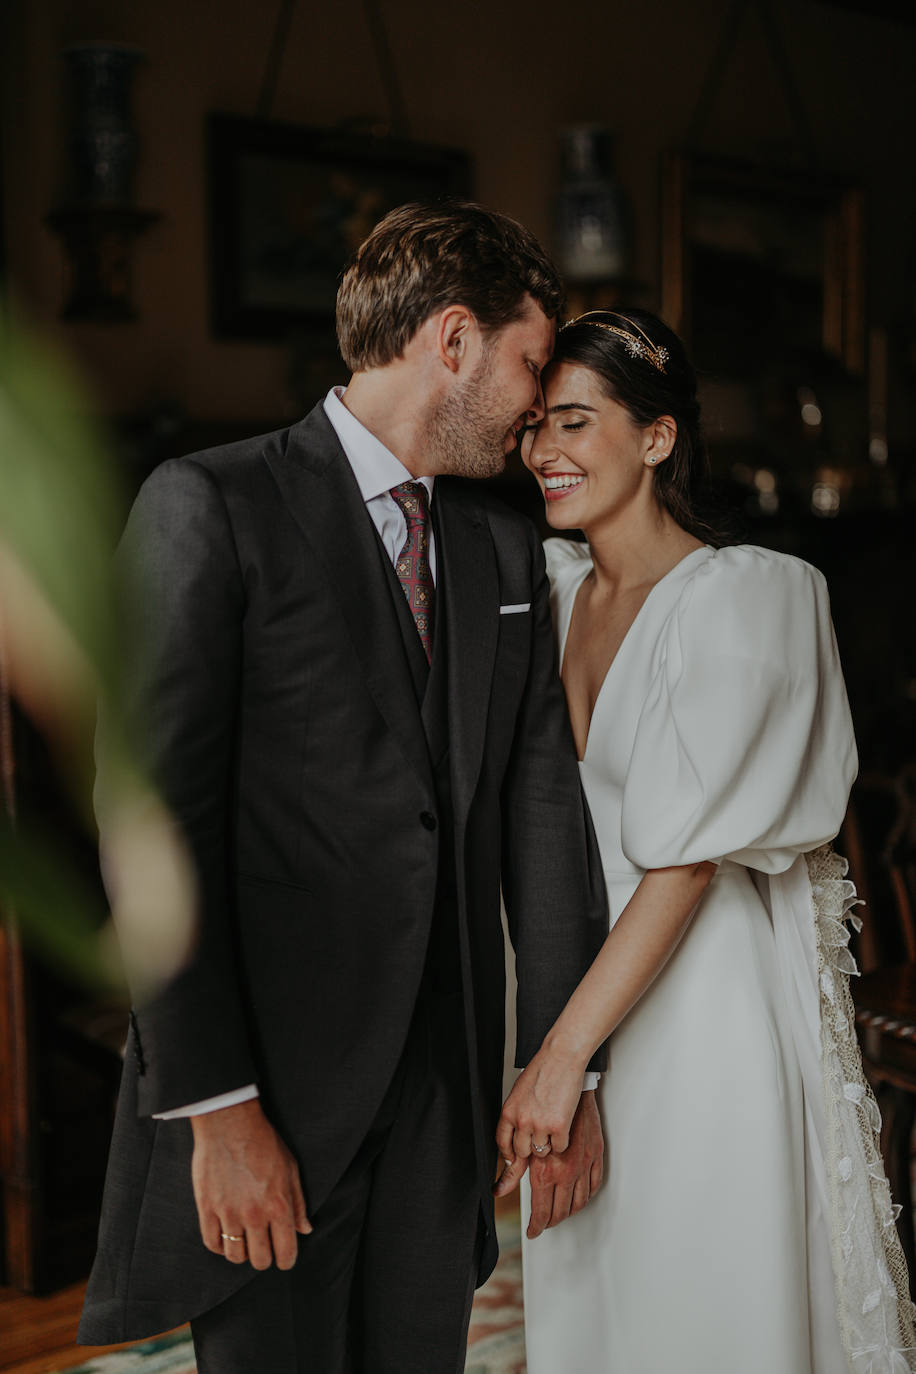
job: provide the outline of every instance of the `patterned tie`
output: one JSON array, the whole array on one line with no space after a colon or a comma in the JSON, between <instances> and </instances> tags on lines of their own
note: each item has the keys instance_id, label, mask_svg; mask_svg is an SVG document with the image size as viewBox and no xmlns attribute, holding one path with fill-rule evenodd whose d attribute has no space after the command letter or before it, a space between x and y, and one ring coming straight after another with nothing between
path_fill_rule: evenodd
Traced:
<instances>
[{"instance_id":1,"label":"patterned tie","mask_svg":"<svg viewBox=\"0 0 916 1374\"><path fill-rule=\"evenodd\" d=\"M391 494L407 521L407 537L395 564L395 569L406 597L428 661L431 661L435 591L429 563L429 499L427 489L422 483L409 481L392 488Z\"/></svg>"}]
</instances>

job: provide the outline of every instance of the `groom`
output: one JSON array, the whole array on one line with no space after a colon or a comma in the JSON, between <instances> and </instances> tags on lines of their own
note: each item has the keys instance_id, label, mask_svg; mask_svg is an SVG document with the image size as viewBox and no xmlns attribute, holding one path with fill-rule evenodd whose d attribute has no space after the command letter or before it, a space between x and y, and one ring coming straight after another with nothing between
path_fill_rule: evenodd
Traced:
<instances>
[{"instance_id":1,"label":"groom","mask_svg":"<svg viewBox=\"0 0 916 1374\"><path fill-rule=\"evenodd\" d=\"M162 465L145 485L131 514L120 558L142 576L135 705L159 782L194 856L201 906L196 947L180 973L133 1014L96 1259L79 1334L84 1343L139 1338L191 1319L200 1374L449 1374L462 1368L471 1294L497 1257L491 1196L502 1066L504 967L499 901L501 883L518 964L518 1057L531 1056L605 938L604 891L556 672L543 555L532 527L465 479L499 473L524 423L543 414L539 374L551 354L562 289L540 246L518 223L470 204L396 209L363 243L339 290L337 337L353 378L292 428ZM560 1218L596 1131L594 1093L584 1092L567 1157L540 1186L544 1214Z\"/></svg>"}]
</instances>

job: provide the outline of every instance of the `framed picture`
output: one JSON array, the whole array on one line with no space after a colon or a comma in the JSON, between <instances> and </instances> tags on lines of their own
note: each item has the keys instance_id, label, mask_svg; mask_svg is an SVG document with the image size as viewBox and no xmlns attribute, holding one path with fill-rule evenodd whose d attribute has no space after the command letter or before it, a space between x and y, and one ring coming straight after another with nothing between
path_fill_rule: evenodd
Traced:
<instances>
[{"instance_id":1,"label":"framed picture","mask_svg":"<svg viewBox=\"0 0 916 1374\"><path fill-rule=\"evenodd\" d=\"M291 125L215 113L208 118L212 316L215 332L224 337L276 339L293 329L313 326L322 332L332 325L339 278L355 249L390 208L409 201L431 202L450 195L467 196L470 183L469 160L465 152L397 139Z\"/></svg>"},{"instance_id":2,"label":"framed picture","mask_svg":"<svg viewBox=\"0 0 916 1374\"><path fill-rule=\"evenodd\" d=\"M684 340L696 370L706 438L714 476L744 489L747 510L758 516L806 508L818 516L831 516L868 497L874 475L867 458L870 443L865 301L865 199L861 187L802 171L775 169L674 152L663 159L661 314Z\"/></svg>"},{"instance_id":3,"label":"framed picture","mask_svg":"<svg viewBox=\"0 0 916 1374\"><path fill-rule=\"evenodd\" d=\"M849 375L862 375L865 363L864 256L864 193L860 188L802 171L770 169L712 158L672 152L664 159L662 189L662 315L687 341L700 368L727 375L752 374L774 357L791 355L840 365Z\"/></svg>"}]
</instances>

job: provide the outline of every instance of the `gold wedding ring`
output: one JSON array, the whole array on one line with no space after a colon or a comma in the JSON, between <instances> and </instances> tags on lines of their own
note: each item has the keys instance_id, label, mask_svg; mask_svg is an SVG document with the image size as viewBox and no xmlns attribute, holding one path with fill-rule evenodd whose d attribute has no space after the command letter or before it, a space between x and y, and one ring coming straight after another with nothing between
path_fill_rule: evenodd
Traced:
<instances>
[{"instance_id":1,"label":"gold wedding ring","mask_svg":"<svg viewBox=\"0 0 916 1374\"><path fill-rule=\"evenodd\" d=\"M230 1241L244 1243L245 1241L245 1237L244 1233L241 1235L234 1235L222 1232L220 1232L221 1238L224 1241Z\"/></svg>"}]
</instances>

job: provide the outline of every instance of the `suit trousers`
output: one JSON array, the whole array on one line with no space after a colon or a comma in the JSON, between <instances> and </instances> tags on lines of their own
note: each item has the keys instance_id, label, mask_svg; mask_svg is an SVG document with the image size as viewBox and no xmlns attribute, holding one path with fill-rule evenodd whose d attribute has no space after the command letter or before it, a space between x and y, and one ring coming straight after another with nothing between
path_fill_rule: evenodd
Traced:
<instances>
[{"instance_id":1,"label":"suit trousers","mask_svg":"<svg viewBox=\"0 0 916 1374\"><path fill-rule=\"evenodd\" d=\"M472 1135L469 1079L459 977L444 978L427 968L400 1064L368 1135L327 1201L312 1218L314 1233L299 1239L299 1255L293 1270L264 1270L230 1298L191 1322L199 1374L459 1374L464 1368L467 1330L482 1240L479 1185Z\"/></svg>"}]
</instances>

